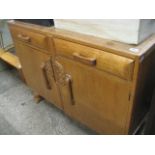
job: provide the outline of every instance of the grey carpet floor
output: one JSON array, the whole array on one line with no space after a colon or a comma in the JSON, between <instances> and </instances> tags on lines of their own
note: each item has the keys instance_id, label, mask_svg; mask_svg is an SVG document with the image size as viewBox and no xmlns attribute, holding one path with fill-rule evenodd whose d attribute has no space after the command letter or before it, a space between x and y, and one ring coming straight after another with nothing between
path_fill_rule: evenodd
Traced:
<instances>
[{"instance_id":1,"label":"grey carpet floor","mask_svg":"<svg viewBox=\"0 0 155 155\"><path fill-rule=\"evenodd\" d=\"M96 134L91 131L78 123L69 118L61 111L55 107L51 104L44 100L37 104L34 102L33 97L31 93L31 90L20 80L16 71L14 70L6 70L2 72L0 72L0 134L3 135L7 135L22 134L27 135L31 134L40 135L75 135L81 135Z\"/></svg>"}]
</instances>

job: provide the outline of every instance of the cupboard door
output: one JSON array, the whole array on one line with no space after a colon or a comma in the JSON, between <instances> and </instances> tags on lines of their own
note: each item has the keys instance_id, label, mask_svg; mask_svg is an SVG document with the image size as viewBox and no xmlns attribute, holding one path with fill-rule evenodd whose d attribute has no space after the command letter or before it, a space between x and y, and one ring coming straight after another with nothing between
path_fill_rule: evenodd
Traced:
<instances>
[{"instance_id":1,"label":"cupboard door","mask_svg":"<svg viewBox=\"0 0 155 155\"><path fill-rule=\"evenodd\" d=\"M88 66L74 60L59 56L54 62L58 73L56 73L59 85L60 85L60 90L63 102L64 110L68 115L72 117L98 132L104 134L127 134L125 129L127 118L129 104L129 98L130 82L96 69L93 67Z\"/></svg>"},{"instance_id":2,"label":"cupboard door","mask_svg":"<svg viewBox=\"0 0 155 155\"><path fill-rule=\"evenodd\" d=\"M43 97L57 106L57 107L62 108L60 100L60 98L57 86L55 81L53 77L52 68L50 65L50 56L34 48L30 47L23 43L18 41L15 41L15 45L17 53L21 62L23 73L25 77L27 84L31 87L33 91L37 93Z\"/></svg>"}]
</instances>

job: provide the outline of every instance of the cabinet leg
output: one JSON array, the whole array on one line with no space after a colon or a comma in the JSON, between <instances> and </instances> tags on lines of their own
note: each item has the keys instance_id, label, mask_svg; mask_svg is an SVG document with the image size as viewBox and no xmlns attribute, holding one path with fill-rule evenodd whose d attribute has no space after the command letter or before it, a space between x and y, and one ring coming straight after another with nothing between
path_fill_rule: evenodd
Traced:
<instances>
[{"instance_id":1,"label":"cabinet leg","mask_svg":"<svg viewBox=\"0 0 155 155\"><path fill-rule=\"evenodd\" d=\"M21 79L24 83L26 83L25 78L23 74L22 69L18 69L18 72Z\"/></svg>"},{"instance_id":2,"label":"cabinet leg","mask_svg":"<svg viewBox=\"0 0 155 155\"><path fill-rule=\"evenodd\" d=\"M41 102L43 99L39 94L35 93L34 94L34 100L37 104Z\"/></svg>"}]
</instances>

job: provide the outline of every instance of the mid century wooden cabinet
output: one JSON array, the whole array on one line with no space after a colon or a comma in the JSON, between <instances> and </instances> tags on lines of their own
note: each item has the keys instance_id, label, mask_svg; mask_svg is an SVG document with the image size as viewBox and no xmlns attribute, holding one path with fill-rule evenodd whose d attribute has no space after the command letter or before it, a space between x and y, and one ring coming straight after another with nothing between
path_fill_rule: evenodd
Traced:
<instances>
[{"instance_id":1,"label":"mid century wooden cabinet","mask_svg":"<svg viewBox=\"0 0 155 155\"><path fill-rule=\"evenodd\" d=\"M139 45L135 46L88 36L53 28L49 28L12 21L9 24L17 52L23 68L23 72L27 83L34 91L61 109L68 115L101 134L132 134L142 119L145 115L149 105L150 98L153 88L155 71L153 69L155 66L155 45L154 47L155 35Z\"/></svg>"}]
</instances>

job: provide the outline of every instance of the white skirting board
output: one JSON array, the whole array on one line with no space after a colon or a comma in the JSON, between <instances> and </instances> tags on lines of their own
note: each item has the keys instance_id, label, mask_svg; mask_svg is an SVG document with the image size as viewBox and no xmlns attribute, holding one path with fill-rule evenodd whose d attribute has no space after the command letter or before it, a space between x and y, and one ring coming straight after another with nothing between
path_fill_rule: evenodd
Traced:
<instances>
[{"instance_id":1,"label":"white skirting board","mask_svg":"<svg viewBox=\"0 0 155 155\"><path fill-rule=\"evenodd\" d=\"M55 19L54 21L56 29L57 28L63 29L67 30L81 33L107 39L118 41L130 44L137 44L141 42L147 38L154 33L155 33L155 20L153 19Z\"/></svg>"}]
</instances>

